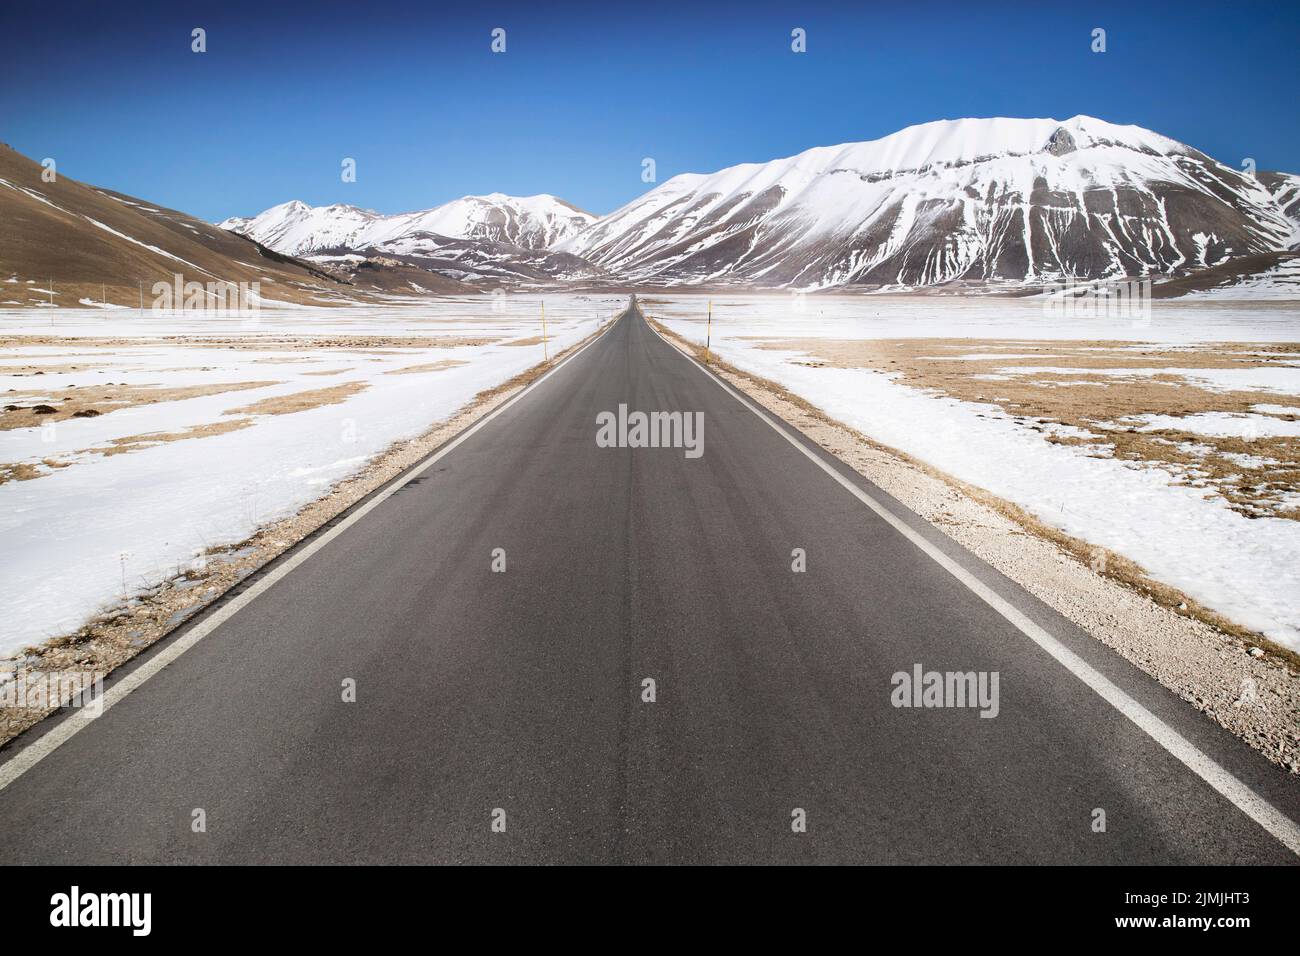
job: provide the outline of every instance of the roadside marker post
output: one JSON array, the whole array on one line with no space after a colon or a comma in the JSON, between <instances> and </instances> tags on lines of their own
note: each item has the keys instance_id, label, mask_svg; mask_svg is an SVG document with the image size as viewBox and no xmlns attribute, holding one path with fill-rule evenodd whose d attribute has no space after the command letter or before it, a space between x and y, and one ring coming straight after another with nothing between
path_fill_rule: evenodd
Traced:
<instances>
[{"instance_id":1,"label":"roadside marker post","mask_svg":"<svg viewBox=\"0 0 1300 956\"><path fill-rule=\"evenodd\" d=\"M706 326L706 341L705 364L710 364L711 344L711 299L708 302L708 314Z\"/></svg>"},{"instance_id":2,"label":"roadside marker post","mask_svg":"<svg viewBox=\"0 0 1300 956\"><path fill-rule=\"evenodd\" d=\"M544 361L549 361L549 357L547 339L547 331L544 306L544 300L541 304L541 317L543 337L544 357Z\"/></svg>"}]
</instances>

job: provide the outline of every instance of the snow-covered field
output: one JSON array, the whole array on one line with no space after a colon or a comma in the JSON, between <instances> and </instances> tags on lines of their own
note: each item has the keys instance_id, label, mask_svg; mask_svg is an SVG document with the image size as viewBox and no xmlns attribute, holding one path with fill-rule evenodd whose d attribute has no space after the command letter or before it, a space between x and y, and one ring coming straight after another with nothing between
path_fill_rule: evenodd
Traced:
<instances>
[{"instance_id":1,"label":"snow-covered field","mask_svg":"<svg viewBox=\"0 0 1300 956\"><path fill-rule=\"evenodd\" d=\"M543 361L538 298L478 296L397 308L263 311L254 317L208 313L138 313L133 310L0 311L0 385L22 426L0 429L0 465L9 477L0 488L0 656L76 628L98 610L183 570L207 548L235 543L320 496L394 442L420 434L486 390ZM581 340L625 303L622 296L546 296L550 356ZM41 416L30 410L37 404L83 403L92 394L98 417ZM187 398L174 390L205 386L207 393Z\"/></svg>"},{"instance_id":2,"label":"snow-covered field","mask_svg":"<svg viewBox=\"0 0 1300 956\"><path fill-rule=\"evenodd\" d=\"M1149 320L1049 317L1039 302L1027 300L861 297L795 297L775 295L713 299L712 348L723 361L781 384L862 433L1026 508L1040 519L1076 537L1129 557L1155 578L1176 587L1232 619L1294 649L1300 649L1300 521L1277 517L1246 517L1204 486L1175 482L1169 471L1144 462L1090 454L1087 445L1051 443L1041 423L1009 414L1000 403L968 401L901 383L896 372L807 361L816 340L971 339L970 347L953 354L972 360L989 357L981 342L996 342L1012 359L1016 343L1093 341L1141 353L1148 343L1189 351L1201 343L1300 343L1300 310L1296 306L1156 305ZM1293 435L1300 408L1300 353L1234 367L1175 370L1189 383L1210 391L1248 390L1271 396L1244 414L1189 414L1177 427L1193 434ZM687 339L703 344L706 334L704 296L657 295L646 301L647 312ZM1113 374L1129 382L1172 372L1165 368L1126 368ZM988 375L990 392L1027 370L1021 365ZM1059 367L1031 369L1036 374L1086 372ZM1142 428L1168 426L1170 422L1147 418ZM782 348L763 347L764 342L782 341ZM1088 368L1086 375L1111 374Z\"/></svg>"}]
</instances>

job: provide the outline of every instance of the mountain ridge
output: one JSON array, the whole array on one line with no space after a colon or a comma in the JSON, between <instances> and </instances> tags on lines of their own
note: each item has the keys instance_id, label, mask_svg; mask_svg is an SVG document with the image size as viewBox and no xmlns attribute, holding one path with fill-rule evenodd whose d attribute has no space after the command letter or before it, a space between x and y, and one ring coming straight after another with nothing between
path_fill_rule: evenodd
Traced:
<instances>
[{"instance_id":1,"label":"mountain ridge","mask_svg":"<svg viewBox=\"0 0 1300 956\"><path fill-rule=\"evenodd\" d=\"M297 201L270 208L252 219L223 223L284 252L322 260L383 255L469 283L608 282L654 286L739 287L881 291L952 290L1013 291L1070 279L1173 278L1220 267L1237 258L1249 262L1300 248L1300 176L1262 172L1257 178L1218 162L1198 149L1148 129L1079 115L1069 118L967 118L919 123L875 140L812 147L787 158L734 165L712 173L680 173L604 216L591 216L554 197L465 197L426 211L386 216L343 204L313 208Z\"/></svg>"},{"instance_id":2,"label":"mountain ridge","mask_svg":"<svg viewBox=\"0 0 1300 956\"><path fill-rule=\"evenodd\" d=\"M454 239L505 242L533 251L547 249L598 218L559 198L546 193L519 198L496 192L483 195L468 195L428 209L396 214L383 214L354 205L342 203L313 207L297 199L271 207L254 217L230 217L217 225L244 234L280 250L297 255L322 254L343 249L354 250L398 243L404 238L428 233Z\"/></svg>"},{"instance_id":3,"label":"mountain ridge","mask_svg":"<svg viewBox=\"0 0 1300 956\"><path fill-rule=\"evenodd\" d=\"M1236 256L1284 249L1293 230L1265 185L1189 146L1149 130L1078 115L1068 120L1007 118L942 120L910 127L877 140L820 147L769 162L741 164L710 174L681 174L619 208L558 246L626 279L654 284L695 284L725 282L809 289L856 286L903 290L954 282L1023 283L1061 279L1173 274L1181 268L1206 268Z\"/></svg>"},{"instance_id":4,"label":"mountain ridge","mask_svg":"<svg viewBox=\"0 0 1300 956\"><path fill-rule=\"evenodd\" d=\"M425 210L389 215L342 203L316 207L291 199L251 217L231 217L216 226L154 204L62 177L46 184L39 164L6 147L0 154L0 212L9 227L0 238L0 269L9 269L3 305L131 303L148 280L178 272L275 285L271 298L315 304L502 288L595 287L1027 293L1061 281L1148 278L1171 295L1181 290L1300 298L1300 174L1236 171L1191 146L1152 131L1080 115L1067 120L997 118L932 121L868 141L810 148L791 157L675 176L604 216L595 216L551 194L465 196ZM61 289L53 295L41 286L52 278Z\"/></svg>"}]
</instances>

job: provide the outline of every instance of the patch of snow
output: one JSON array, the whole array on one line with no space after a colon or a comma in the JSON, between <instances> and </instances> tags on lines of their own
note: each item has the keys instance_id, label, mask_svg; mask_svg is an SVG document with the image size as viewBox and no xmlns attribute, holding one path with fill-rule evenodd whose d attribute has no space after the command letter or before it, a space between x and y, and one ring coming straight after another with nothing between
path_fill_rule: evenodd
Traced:
<instances>
[{"instance_id":1,"label":"patch of snow","mask_svg":"<svg viewBox=\"0 0 1300 956\"><path fill-rule=\"evenodd\" d=\"M1300 649L1300 528L1295 521L1275 517L1247 518L1207 491L1179 483L1166 471L1090 454L1090 449L1054 444L1005 414L990 414L989 406L938 396L904 385L879 371L798 365L807 356L799 351L762 349L763 339L868 339L929 337L1035 341L1047 339L1179 343L1295 341L1296 328L1293 310L1211 308L1156 304L1151 322L1049 319L1025 302L867 300L857 296L815 297L800 305L771 296L713 298L712 348L724 361L784 386L864 434L1016 504L1062 531L1130 558L1154 578L1178 588L1235 621L1293 649ZM705 339L705 297L658 294L652 313L675 332L699 344ZM1270 382L1259 374L1292 369L1182 370L1187 375L1211 376L1220 384L1251 381L1293 392L1295 382ZM1245 431L1245 422L1214 414L1199 422L1206 429ZM1256 428L1296 426L1251 415Z\"/></svg>"},{"instance_id":2,"label":"patch of snow","mask_svg":"<svg viewBox=\"0 0 1300 956\"><path fill-rule=\"evenodd\" d=\"M1186 416L1144 415L1123 419L1126 424L1137 424L1137 430L1144 432L1170 429L1211 437L1240 438L1250 439L1266 437L1300 437L1300 421L1285 421L1265 415L1246 415L1217 412L1207 412Z\"/></svg>"}]
</instances>

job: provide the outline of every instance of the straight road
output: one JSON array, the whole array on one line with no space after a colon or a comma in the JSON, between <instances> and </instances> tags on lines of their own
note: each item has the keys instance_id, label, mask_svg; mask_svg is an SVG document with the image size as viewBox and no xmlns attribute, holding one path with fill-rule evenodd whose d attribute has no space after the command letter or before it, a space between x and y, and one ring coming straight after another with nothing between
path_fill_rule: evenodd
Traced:
<instances>
[{"instance_id":1,"label":"straight road","mask_svg":"<svg viewBox=\"0 0 1300 956\"><path fill-rule=\"evenodd\" d=\"M1296 863L1296 854L944 567L916 541L927 542L1221 767L1293 828L1300 809L1295 781L791 430L805 453L652 331L634 304L604 335L323 546L150 679L0 790L0 863L248 863L439 862ZM619 409L703 413L703 455L692 458L680 448L599 447L596 418ZM892 674L925 670L998 674L997 716L970 707L896 708ZM865 505L826 469L881 504L893 523ZM791 570L795 548L806 552L806 572ZM494 549L505 549L505 572L493 571ZM41 745L32 733L6 755ZM342 700L346 680L355 681L356 702ZM643 701L645 679L654 680L655 701Z\"/></svg>"}]
</instances>

